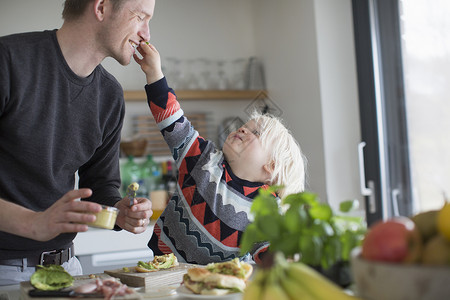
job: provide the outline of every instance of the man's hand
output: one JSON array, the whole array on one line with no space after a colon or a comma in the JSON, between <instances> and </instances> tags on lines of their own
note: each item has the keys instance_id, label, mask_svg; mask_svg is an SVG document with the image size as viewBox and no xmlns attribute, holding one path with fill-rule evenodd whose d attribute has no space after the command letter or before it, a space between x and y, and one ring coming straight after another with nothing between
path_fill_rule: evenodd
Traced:
<instances>
[{"instance_id":1,"label":"man's hand","mask_svg":"<svg viewBox=\"0 0 450 300\"><path fill-rule=\"evenodd\" d=\"M88 230L86 223L93 222L95 219L94 213L101 211L101 205L86 201L76 201L76 199L90 197L93 192L89 189L79 189L70 191L43 212L36 212L13 203L0 199L0 230L17 235L39 241L47 241L52 239L62 233L73 232L83 232Z\"/></svg>"},{"instance_id":2,"label":"man's hand","mask_svg":"<svg viewBox=\"0 0 450 300\"><path fill-rule=\"evenodd\" d=\"M92 191L88 189L71 190L46 210L42 212L36 212L31 223L31 231L36 240L46 241L51 239L62 233L75 232L83 232L88 230L88 225L85 224L96 220L93 214L98 212L102 209L101 205L87 201L74 201L79 198L86 198L92 196Z\"/></svg>"},{"instance_id":3,"label":"man's hand","mask_svg":"<svg viewBox=\"0 0 450 300\"><path fill-rule=\"evenodd\" d=\"M147 228L150 218L153 213L151 209L152 205L150 200L145 198L136 198L134 203L130 208L129 204L130 201L128 197L124 197L122 200L116 203L115 207L119 209L119 213L115 223L123 229L136 234L144 232Z\"/></svg>"}]
</instances>

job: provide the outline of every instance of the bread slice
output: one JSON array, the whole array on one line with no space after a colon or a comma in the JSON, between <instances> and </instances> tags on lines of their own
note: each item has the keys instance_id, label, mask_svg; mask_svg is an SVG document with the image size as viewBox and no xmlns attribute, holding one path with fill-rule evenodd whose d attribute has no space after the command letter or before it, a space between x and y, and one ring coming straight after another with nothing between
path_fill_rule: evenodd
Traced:
<instances>
[{"instance_id":1,"label":"bread slice","mask_svg":"<svg viewBox=\"0 0 450 300\"><path fill-rule=\"evenodd\" d=\"M225 275L217 273L211 273L211 274L206 277L205 277L203 281L205 282L207 286L212 286L220 288L233 289L238 290L242 292L245 288L246 284L244 280L234 276L230 275Z\"/></svg>"},{"instance_id":2,"label":"bread slice","mask_svg":"<svg viewBox=\"0 0 450 300\"><path fill-rule=\"evenodd\" d=\"M232 291L228 289L223 289L215 288L213 289L205 289L201 290L200 294L205 295L209 295L222 296L231 293Z\"/></svg>"},{"instance_id":3,"label":"bread slice","mask_svg":"<svg viewBox=\"0 0 450 300\"><path fill-rule=\"evenodd\" d=\"M187 273L183 277L183 283L188 289L197 294L220 295L224 295L230 293L239 291L243 292L246 286L246 282L242 279L232 275L227 275L216 273L211 272L204 268L192 268L187 270Z\"/></svg>"},{"instance_id":4,"label":"bread slice","mask_svg":"<svg viewBox=\"0 0 450 300\"><path fill-rule=\"evenodd\" d=\"M187 288L193 292L193 293L197 294L201 294L201 293L203 289L204 284L201 282L196 282L188 280L186 281L183 282L183 283L185 286Z\"/></svg>"},{"instance_id":5,"label":"bread slice","mask_svg":"<svg viewBox=\"0 0 450 300\"><path fill-rule=\"evenodd\" d=\"M205 278L211 274L212 274L211 272L204 268L196 267L198 268L191 268L187 270L187 274L188 274L190 279L194 281L204 281Z\"/></svg>"}]
</instances>

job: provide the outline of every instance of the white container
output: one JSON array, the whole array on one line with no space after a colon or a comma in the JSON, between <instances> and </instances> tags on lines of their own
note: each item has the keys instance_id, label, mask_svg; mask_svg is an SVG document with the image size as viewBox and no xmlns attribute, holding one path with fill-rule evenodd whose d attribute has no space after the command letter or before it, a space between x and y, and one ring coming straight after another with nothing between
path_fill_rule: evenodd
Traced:
<instances>
[{"instance_id":1,"label":"white container","mask_svg":"<svg viewBox=\"0 0 450 300\"><path fill-rule=\"evenodd\" d=\"M351 260L351 267L354 280L356 284L356 295L366 300L427 300L450 299L450 266L431 266L415 264L385 263L365 260L361 256L361 248L357 248L353 250Z\"/></svg>"},{"instance_id":2,"label":"white container","mask_svg":"<svg viewBox=\"0 0 450 300\"><path fill-rule=\"evenodd\" d=\"M109 229L113 229L115 224L116 219L119 211L117 208L113 207L106 206L102 206L102 210L99 212L95 214L96 218L96 219L93 223L88 223L89 226L98 228Z\"/></svg>"}]
</instances>

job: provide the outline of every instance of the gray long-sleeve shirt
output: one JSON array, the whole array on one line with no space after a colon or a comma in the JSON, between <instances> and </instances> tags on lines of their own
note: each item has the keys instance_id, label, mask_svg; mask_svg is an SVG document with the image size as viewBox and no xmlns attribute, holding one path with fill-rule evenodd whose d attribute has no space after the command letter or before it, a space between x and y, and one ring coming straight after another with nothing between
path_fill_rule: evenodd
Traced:
<instances>
[{"instance_id":1,"label":"gray long-sleeve shirt","mask_svg":"<svg viewBox=\"0 0 450 300\"><path fill-rule=\"evenodd\" d=\"M37 211L44 211L68 191L74 188L75 172L79 172L79 186L92 188L93 196L88 200L108 205L112 205L121 198L118 189L120 185L119 160L120 133L125 111L122 87L102 66L98 66L89 77L83 78L73 73L65 61L56 38L56 30L12 35L0 38L0 198ZM6 233L0 231L0 257L5 259L22 257L28 254L67 247L71 243L76 234L62 234L49 242L40 242Z\"/></svg>"}]
</instances>

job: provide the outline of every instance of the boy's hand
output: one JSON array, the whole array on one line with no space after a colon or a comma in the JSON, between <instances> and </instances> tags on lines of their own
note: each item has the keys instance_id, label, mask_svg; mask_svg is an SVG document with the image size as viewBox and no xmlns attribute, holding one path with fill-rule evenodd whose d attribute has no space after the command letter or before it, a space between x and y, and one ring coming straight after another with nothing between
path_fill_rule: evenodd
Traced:
<instances>
[{"instance_id":1,"label":"boy's hand","mask_svg":"<svg viewBox=\"0 0 450 300\"><path fill-rule=\"evenodd\" d=\"M141 67L146 75L148 85L149 84L156 82L164 77L161 67L161 62L160 55L156 48L152 45L147 42L141 42L139 46L137 47L137 51L142 55L142 59L139 58L136 53L133 56L135 60Z\"/></svg>"}]
</instances>

